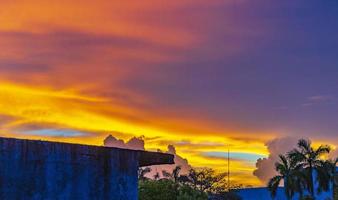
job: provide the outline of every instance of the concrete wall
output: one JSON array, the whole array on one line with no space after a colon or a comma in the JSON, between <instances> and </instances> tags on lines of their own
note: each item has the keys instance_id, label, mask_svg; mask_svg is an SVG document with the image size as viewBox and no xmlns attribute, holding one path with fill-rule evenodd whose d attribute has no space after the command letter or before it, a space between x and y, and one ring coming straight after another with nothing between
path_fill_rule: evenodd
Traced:
<instances>
[{"instance_id":1,"label":"concrete wall","mask_svg":"<svg viewBox=\"0 0 338 200\"><path fill-rule=\"evenodd\" d=\"M273 199L268 189L266 188L248 188L246 189L241 189L237 191L237 193L242 199L243 200L287 200L287 199L284 193L284 189L283 188L279 188L277 192L276 197ZM293 200L297 200L299 199L298 195L295 195L293 199Z\"/></svg>"},{"instance_id":2,"label":"concrete wall","mask_svg":"<svg viewBox=\"0 0 338 200\"><path fill-rule=\"evenodd\" d=\"M137 200L137 174L140 152L136 151L112 148L48 142L11 139L5 138L0 138L0 199L45 199L79 199L84 200L88 199Z\"/></svg>"},{"instance_id":3,"label":"concrete wall","mask_svg":"<svg viewBox=\"0 0 338 200\"><path fill-rule=\"evenodd\" d=\"M287 200L284 190L284 188L279 188L278 190L275 198L272 198L270 193L267 188L249 188L247 189L241 189L237 191L237 193L242 199L243 200ZM316 199L319 200L333 200L332 195L333 194L332 191L328 191L326 192L322 192L318 194L316 194ZM293 196L292 200L299 200L299 194L297 193ZM306 193L306 191L304 195L308 194Z\"/></svg>"},{"instance_id":4,"label":"concrete wall","mask_svg":"<svg viewBox=\"0 0 338 200\"><path fill-rule=\"evenodd\" d=\"M264 187L262 188L248 188L240 189L236 191L239 196L241 196L242 200L287 200L284 189L283 187L278 188L275 198L272 198L270 193L268 189ZM319 193L318 193L316 187L317 189L319 185L317 181L314 182L315 192L315 198L318 200L332 200L333 198L333 185L331 185L330 189L327 191L323 191ZM293 200L298 200L300 195L297 192L292 199ZM317 174L315 171L313 174L313 180L317 180ZM303 195L308 195L309 193L307 190L303 191ZM338 171L338 166L336 169L337 173Z\"/></svg>"}]
</instances>

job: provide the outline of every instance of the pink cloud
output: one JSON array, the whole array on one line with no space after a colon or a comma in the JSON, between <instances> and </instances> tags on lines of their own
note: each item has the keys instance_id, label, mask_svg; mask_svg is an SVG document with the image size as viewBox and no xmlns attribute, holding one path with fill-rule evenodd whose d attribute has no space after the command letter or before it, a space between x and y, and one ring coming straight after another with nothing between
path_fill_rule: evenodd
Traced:
<instances>
[{"instance_id":1,"label":"pink cloud","mask_svg":"<svg viewBox=\"0 0 338 200\"><path fill-rule=\"evenodd\" d=\"M175 164L171 165L156 165L150 166L151 170L152 171L145 176L149 178L154 178L154 176L158 173L160 178L164 178L162 172L165 171L170 173L178 166L182 167L181 168L180 175L184 175L188 174L191 167L189 164L187 159L185 159L176 153L176 148L172 145L168 145L168 149L165 153L173 154L174 158ZM144 145L146 144L145 143L142 137L134 137L129 140L126 142L120 139L118 139L111 135L108 135L104 140L103 144L107 147L112 147L129 149L138 150L145 150Z\"/></svg>"},{"instance_id":2,"label":"pink cloud","mask_svg":"<svg viewBox=\"0 0 338 200\"><path fill-rule=\"evenodd\" d=\"M330 160L331 159L335 159L338 158L338 147L335 148L337 149L332 150L329 155Z\"/></svg>"},{"instance_id":3,"label":"pink cloud","mask_svg":"<svg viewBox=\"0 0 338 200\"><path fill-rule=\"evenodd\" d=\"M275 175L276 175L275 167L274 167L276 162L278 161L278 157L280 154L284 154L293 149L296 145L298 140L295 138L289 137L286 137L282 138L277 138L270 141L266 143L269 152L269 156L266 158L261 158L257 160L256 164L256 168L257 168L253 173L254 177L255 176L263 182L266 183L269 179Z\"/></svg>"},{"instance_id":4,"label":"pink cloud","mask_svg":"<svg viewBox=\"0 0 338 200\"><path fill-rule=\"evenodd\" d=\"M104 146L108 147L112 147L128 149L139 150L145 150L144 145L144 141L142 137L134 137L129 140L125 143L123 140L115 138L114 136L110 135L106 137L103 142Z\"/></svg>"},{"instance_id":5,"label":"pink cloud","mask_svg":"<svg viewBox=\"0 0 338 200\"><path fill-rule=\"evenodd\" d=\"M162 172L165 171L171 173L177 166L181 167L180 174L181 175L187 175L192 167L189 165L188 160L184 158L177 154L176 155L176 150L174 146L172 145L168 145L168 148L166 152L165 153L173 154L175 163L174 165L155 165L150 167L151 171L152 172L147 173L146 176L147 177L153 179L158 172L159 178L163 178L163 176Z\"/></svg>"}]
</instances>

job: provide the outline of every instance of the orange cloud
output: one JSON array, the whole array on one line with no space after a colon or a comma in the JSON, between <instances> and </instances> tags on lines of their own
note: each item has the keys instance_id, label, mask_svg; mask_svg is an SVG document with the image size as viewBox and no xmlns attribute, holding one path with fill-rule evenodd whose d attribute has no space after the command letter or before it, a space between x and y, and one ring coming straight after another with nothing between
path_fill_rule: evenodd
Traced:
<instances>
[{"instance_id":1,"label":"orange cloud","mask_svg":"<svg viewBox=\"0 0 338 200\"><path fill-rule=\"evenodd\" d=\"M229 146L232 152L243 153L252 153L265 156L269 153L263 143L280 133L269 128L252 126L247 120L233 115L232 111L243 112L242 107L233 108L220 100L218 106L231 107L222 111L207 106L214 105L219 93L226 92L218 88L212 99L208 97L211 89L228 83L214 81L231 79L232 75L228 68L231 64L223 61L243 56L238 53L244 51L246 56L251 48L258 44L263 46L261 30L265 28L259 22L248 25L228 5L230 1L182 0L172 1L144 0L112 1L72 0L47 1L43 0L2 0L0 10L0 130L2 136L53 140L69 142L102 145L103 138L109 133L121 139L144 136L146 150L166 149L168 144L175 145L178 154L188 159L192 165L198 167L209 166L222 171L227 164L225 158L209 157L204 153L213 151L224 152ZM231 169L234 175L233 179L246 184L259 185L258 179L252 176L255 165L245 160L233 159ZM236 6L243 7L243 3L236 2Z\"/></svg>"},{"instance_id":2,"label":"orange cloud","mask_svg":"<svg viewBox=\"0 0 338 200\"><path fill-rule=\"evenodd\" d=\"M152 22L153 15L158 9L165 10L170 10L175 8L182 7L196 2L188 1L174 1L166 3L150 0L140 2L135 0L125 2L109 1L49 1L36 0L32 1L9 1L4 3L0 9L1 16L0 21L0 30L9 31L28 31L34 33L50 32L55 27L70 28L77 31L84 32L115 35L134 38L141 38L146 40L169 45L185 45L193 40L192 35L182 28L178 27L172 27L164 26L159 30L153 26Z\"/></svg>"},{"instance_id":3,"label":"orange cloud","mask_svg":"<svg viewBox=\"0 0 338 200\"><path fill-rule=\"evenodd\" d=\"M265 153L264 147L260 146L259 142L248 143L243 141L238 141L223 137L201 134L192 138L190 133L186 133L167 130L162 126L134 120L136 118L142 118L141 113L124 105L112 104L110 99L94 96L87 96L73 90L57 90L44 87L36 87L20 85L2 81L0 84L0 114L9 118L2 126L2 134L11 137L34 138L34 139L43 138L50 140L54 140L81 143L101 145L103 134L110 132L121 133L116 135L124 139L131 136L139 136L144 135L147 142L146 148L152 150L159 149L165 149L169 142L179 145L178 152L188 158L192 165L201 167L206 164L215 168L220 168L225 163L220 160L212 160L200 156L200 152L205 152L219 150L224 150L227 144L231 143L233 151L251 152L256 151L260 153ZM76 136L71 135L67 136L67 131L64 136L38 135L34 135L31 130L42 129L51 129L49 128L63 130L77 130L87 134ZM248 174L249 169L253 170L253 168L243 167L240 162L234 162L233 168L238 171L242 171ZM187 144L181 141L189 141ZM151 139L155 137L159 139ZM194 146L194 150L190 149Z\"/></svg>"}]
</instances>

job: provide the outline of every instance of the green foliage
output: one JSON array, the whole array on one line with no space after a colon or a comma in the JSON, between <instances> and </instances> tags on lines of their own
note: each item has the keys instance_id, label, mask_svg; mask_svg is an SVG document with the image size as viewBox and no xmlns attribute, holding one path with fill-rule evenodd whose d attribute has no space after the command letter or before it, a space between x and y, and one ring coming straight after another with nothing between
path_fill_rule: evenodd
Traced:
<instances>
[{"instance_id":1,"label":"green foliage","mask_svg":"<svg viewBox=\"0 0 338 200\"><path fill-rule=\"evenodd\" d=\"M242 198L235 192L229 191L231 192L225 192L210 196L209 199L210 200L242 200Z\"/></svg>"},{"instance_id":2,"label":"green foliage","mask_svg":"<svg viewBox=\"0 0 338 200\"><path fill-rule=\"evenodd\" d=\"M229 187L228 187L226 179L227 175L226 173L217 173L213 170L209 168L197 169L199 170L192 169L188 175L180 175L181 167L176 167L171 173L166 171L162 171L163 179L156 178L153 180L145 178L145 174L150 172L148 169L140 169L139 174L139 200L206 200L209 198L217 200L236 200L241 199L234 193L228 192ZM241 188L241 185L238 185L233 188Z\"/></svg>"},{"instance_id":3,"label":"green foliage","mask_svg":"<svg viewBox=\"0 0 338 200\"><path fill-rule=\"evenodd\" d=\"M177 200L207 200L208 198L207 194L203 192L198 191L187 185L182 185L179 189L178 193Z\"/></svg>"},{"instance_id":4,"label":"green foliage","mask_svg":"<svg viewBox=\"0 0 338 200\"><path fill-rule=\"evenodd\" d=\"M227 191L228 187L226 177L227 179L227 174L225 173L219 173L215 172L215 170L208 168L201 168L203 169L194 170L196 169L191 169L188 175L185 179L184 178L186 184L188 184L192 187L202 192L211 193L221 193Z\"/></svg>"},{"instance_id":5,"label":"green foliage","mask_svg":"<svg viewBox=\"0 0 338 200\"><path fill-rule=\"evenodd\" d=\"M150 180L140 181L139 184L139 200L207 200L207 194L194 189L191 187L187 185L182 185L178 184L171 180L167 179L163 179L159 180Z\"/></svg>"},{"instance_id":6,"label":"green foliage","mask_svg":"<svg viewBox=\"0 0 338 200\"><path fill-rule=\"evenodd\" d=\"M150 180L140 181L139 184L139 200L176 200L176 198L178 194L176 187L176 186L173 181L165 179L160 179L162 180Z\"/></svg>"}]
</instances>

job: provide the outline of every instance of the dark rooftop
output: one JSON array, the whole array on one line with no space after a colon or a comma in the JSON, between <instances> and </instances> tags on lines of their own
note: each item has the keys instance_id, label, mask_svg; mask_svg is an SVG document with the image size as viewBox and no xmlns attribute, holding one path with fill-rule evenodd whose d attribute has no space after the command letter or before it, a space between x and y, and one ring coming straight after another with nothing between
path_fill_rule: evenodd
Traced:
<instances>
[{"instance_id":1,"label":"dark rooftop","mask_svg":"<svg viewBox=\"0 0 338 200\"><path fill-rule=\"evenodd\" d=\"M140 150L136 150L126 149L111 147L100 146L90 145L78 144L70 143L58 142L50 141L36 140L22 139L10 138L0 137L1 142L2 141L13 141L11 142L20 141L31 145L34 144L46 144L44 145L52 144L57 145L57 144L61 145L65 145L75 147L86 147L90 149L99 149L109 151L122 151L123 153L134 152L138 152L139 154L139 167L149 166L153 165L170 164L174 164L174 155L165 153L157 152L152 152ZM86 155L89 156L95 156L93 155Z\"/></svg>"}]
</instances>

